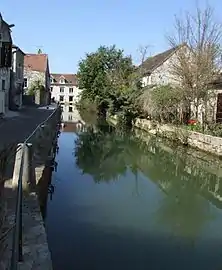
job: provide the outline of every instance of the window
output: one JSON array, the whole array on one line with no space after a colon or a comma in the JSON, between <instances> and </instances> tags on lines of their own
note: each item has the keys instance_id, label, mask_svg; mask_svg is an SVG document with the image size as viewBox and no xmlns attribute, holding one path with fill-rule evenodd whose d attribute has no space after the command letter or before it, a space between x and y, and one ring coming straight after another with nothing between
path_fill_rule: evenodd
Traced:
<instances>
[{"instance_id":1,"label":"window","mask_svg":"<svg viewBox=\"0 0 222 270\"><path fill-rule=\"evenodd\" d=\"M64 96L60 96L60 97L59 101L62 102L64 101Z\"/></svg>"},{"instance_id":2,"label":"window","mask_svg":"<svg viewBox=\"0 0 222 270\"><path fill-rule=\"evenodd\" d=\"M69 110L69 112L73 112L73 109L70 105Z\"/></svg>"},{"instance_id":3,"label":"window","mask_svg":"<svg viewBox=\"0 0 222 270\"><path fill-rule=\"evenodd\" d=\"M10 42L2 42L2 45L0 49L0 54L1 56L0 61L1 59L0 63L0 67L12 67L12 46Z\"/></svg>"},{"instance_id":4,"label":"window","mask_svg":"<svg viewBox=\"0 0 222 270\"><path fill-rule=\"evenodd\" d=\"M60 93L64 93L64 87L60 87Z\"/></svg>"},{"instance_id":5,"label":"window","mask_svg":"<svg viewBox=\"0 0 222 270\"><path fill-rule=\"evenodd\" d=\"M5 88L5 80L2 80L2 91L3 91L7 90Z\"/></svg>"},{"instance_id":6,"label":"window","mask_svg":"<svg viewBox=\"0 0 222 270\"><path fill-rule=\"evenodd\" d=\"M69 88L69 93L73 93L73 88Z\"/></svg>"},{"instance_id":7,"label":"window","mask_svg":"<svg viewBox=\"0 0 222 270\"><path fill-rule=\"evenodd\" d=\"M73 102L73 96L69 96L69 102Z\"/></svg>"},{"instance_id":8,"label":"window","mask_svg":"<svg viewBox=\"0 0 222 270\"><path fill-rule=\"evenodd\" d=\"M72 115L69 115L68 118L68 120L72 120Z\"/></svg>"},{"instance_id":9,"label":"window","mask_svg":"<svg viewBox=\"0 0 222 270\"><path fill-rule=\"evenodd\" d=\"M24 88L27 88L28 86L27 78L24 78Z\"/></svg>"},{"instance_id":10,"label":"window","mask_svg":"<svg viewBox=\"0 0 222 270\"><path fill-rule=\"evenodd\" d=\"M60 79L60 83L63 83L61 84L65 83L65 80L64 79Z\"/></svg>"},{"instance_id":11,"label":"window","mask_svg":"<svg viewBox=\"0 0 222 270\"><path fill-rule=\"evenodd\" d=\"M52 92L53 91L53 87L50 87L50 91Z\"/></svg>"},{"instance_id":12,"label":"window","mask_svg":"<svg viewBox=\"0 0 222 270\"><path fill-rule=\"evenodd\" d=\"M52 78L50 79L51 83L54 83L54 79Z\"/></svg>"}]
</instances>

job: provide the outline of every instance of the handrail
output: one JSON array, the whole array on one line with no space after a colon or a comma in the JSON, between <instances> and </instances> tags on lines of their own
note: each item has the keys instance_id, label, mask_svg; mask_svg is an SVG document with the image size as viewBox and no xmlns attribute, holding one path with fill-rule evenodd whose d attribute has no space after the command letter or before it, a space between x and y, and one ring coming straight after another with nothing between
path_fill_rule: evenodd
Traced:
<instances>
[{"instance_id":1,"label":"handrail","mask_svg":"<svg viewBox=\"0 0 222 270\"><path fill-rule=\"evenodd\" d=\"M22 245L22 218L23 186L22 181L23 176L24 154L25 148L30 140L43 125L48 121L58 112L59 106L53 110L52 114L50 114L48 118L38 125L35 129L26 139L21 147L22 147L22 149L18 147L18 151L19 150L21 149L22 153L20 167L19 166L18 185L16 199L15 218L13 226L8 231L14 230L13 233L12 248L12 252L10 269L13 270L17 270L18 268L18 262L21 262L23 258Z\"/></svg>"}]
</instances>

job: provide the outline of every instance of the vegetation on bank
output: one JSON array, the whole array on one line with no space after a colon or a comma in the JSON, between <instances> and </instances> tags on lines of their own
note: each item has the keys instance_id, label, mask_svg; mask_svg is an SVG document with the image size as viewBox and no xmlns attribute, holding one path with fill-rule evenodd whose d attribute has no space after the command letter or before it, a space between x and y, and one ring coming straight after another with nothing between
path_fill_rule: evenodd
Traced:
<instances>
[{"instance_id":1,"label":"vegetation on bank","mask_svg":"<svg viewBox=\"0 0 222 270\"><path fill-rule=\"evenodd\" d=\"M140 79L132 62L131 57L125 56L123 50L118 49L114 46L108 47L100 46L97 51L86 55L86 58L81 61L79 65L78 78L79 87L83 90L81 99L78 105L79 108L85 108L88 103L89 108L96 107L96 110L99 116L106 116L107 113L114 114L118 114L121 121L127 125L131 124L132 120L136 118L139 114L139 106L136 100L137 96L140 95L142 89Z\"/></svg>"},{"instance_id":2,"label":"vegetation on bank","mask_svg":"<svg viewBox=\"0 0 222 270\"><path fill-rule=\"evenodd\" d=\"M79 86L83 90L81 99L78 105L80 109L83 108L93 108L101 116L108 114L118 115L119 124L130 126L133 120L138 117L146 118L163 123L169 123L183 125L188 125L188 129L197 129L202 132L210 133L214 135L221 135L221 128L216 125L213 112L214 108L211 107L211 100L217 98L212 83L219 75L222 65L221 59L222 51L221 42L222 34L220 25L215 22L212 8L208 7L203 9L196 8L196 14L186 13L186 17L176 18L175 25L176 26L174 35L167 37L171 46L179 49L176 54L177 61L173 62L169 68L169 76L174 78L174 84L156 85L150 85L146 87L142 88L142 78L145 74L143 70L143 62L146 56L143 54L141 66L135 67L130 56L125 56L124 51L119 49L114 46L108 47L102 46L95 52L87 54L85 58L79 64L78 78ZM197 123L200 115L202 119L201 123ZM191 124L191 120L195 121Z\"/></svg>"}]
</instances>

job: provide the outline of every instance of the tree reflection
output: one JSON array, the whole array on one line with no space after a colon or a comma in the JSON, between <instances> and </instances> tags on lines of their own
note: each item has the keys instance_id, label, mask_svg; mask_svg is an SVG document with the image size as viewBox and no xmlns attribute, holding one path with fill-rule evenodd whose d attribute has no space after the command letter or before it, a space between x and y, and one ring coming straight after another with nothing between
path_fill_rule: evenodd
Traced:
<instances>
[{"instance_id":1,"label":"tree reflection","mask_svg":"<svg viewBox=\"0 0 222 270\"><path fill-rule=\"evenodd\" d=\"M130 165L132 164L133 160L132 158L134 154L132 148L135 146L129 135L127 136L124 132L119 132L118 137L115 131L107 125L101 124L95 129L91 127L88 128L87 132L80 134L76 142L76 150L75 148L76 162L77 166L81 169L83 173L89 174L93 177L96 182L105 181L118 180L120 176L125 174ZM134 165L134 171L137 171L137 167L138 166Z\"/></svg>"},{"instance_id":2,"label":"tree reflection","mask_svg":"<svg viewBox=\"0 0 222 270\"><path fill-rule=\"evenodd\" d=\"M86 174L90 174L97 183L103 181L116 181L128 171L134 176L135 182L135 188L132 192L133 196L138 196L140 193L138 185L139 181L139 172L141 172L157 185L165 194L156 215L156 221L160 224L167 224L175 234L190 240L192 244L197 235L201 230L205 222L213 218L209 208L209 189L213 190L211 185L218 182L217 176L206 171L204 167L206 164L204 163L203 167L200 166L186 154L186 150L175 147L171 147L155 137L149 137L146 133L146 143L142 142L140 138L133 133L120 131L100 123L96 128L89 127L87 132L80 134L76 142L76 146L75 153L77 166Z\"/></svg>"}]
</instances>

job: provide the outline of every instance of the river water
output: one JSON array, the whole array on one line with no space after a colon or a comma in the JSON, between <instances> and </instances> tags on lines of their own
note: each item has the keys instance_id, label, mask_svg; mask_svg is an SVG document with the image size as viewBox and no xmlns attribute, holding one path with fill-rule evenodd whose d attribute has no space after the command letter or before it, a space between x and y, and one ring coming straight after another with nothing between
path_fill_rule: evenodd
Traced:
<instances>
[{"instance_id":1,"label":"river water","mask_svg":"<svg viewBox=\"0 0 222 270\"><path fill-rule=\"evenodd\" d=\"M77 128L75 124L70 123L63 130L58 140L59 149L56 159L58 163L57 171L53 172L52 183L55 188L52 198L48 198L47 212L45 220L49 244L52 256L54 270L99 270L124 269L128 270L159 269L186 269L217 270L222 269L222 185L221 180L222 174L221 161L215 158L194 150L181 147L156 138L137 130L133 132L123 132L108 125L102 124Z\"/></svg>"}]
</instances>

